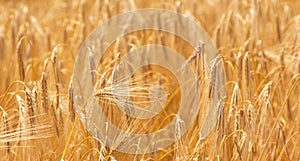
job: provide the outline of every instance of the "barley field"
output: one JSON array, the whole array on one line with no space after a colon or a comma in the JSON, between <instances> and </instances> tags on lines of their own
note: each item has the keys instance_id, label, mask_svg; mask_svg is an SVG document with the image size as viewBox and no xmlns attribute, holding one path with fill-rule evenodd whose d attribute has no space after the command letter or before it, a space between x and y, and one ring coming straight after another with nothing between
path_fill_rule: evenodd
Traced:
<instances>
[{"instance_id":1,"label":"barley field","mask_svg":"<svg viewBox=\"0 0 300 161\"><path fill-rule=\"evenodd\" d=\"M151 1L135 0L120 1L116 0L55 0L51 1L17 0L0 0L0 149L0 161L43 160L55 161L84 160L118 161L127 160L178 160L211 160L300 161L300 0L155 0ZM210 37L220 53L226 82L222 88L226 93L219 104L218 121L210 133L204 138L200 136L201 126L204 121L201 114L182 137L170 146L151 153L139 154L129 154L120 152L100 142L87 131L76 108L72 75L80 46L92 31L110 18L119 14L143 8L155 8L171 10L191 17L200 24ZM93 81L99 93L95 95L107 118L118 127L133 133L149 133L157 131L175 119L180 102L179 83L172 74L164 68L150 65L135 72L132 77L133 81L130 85L134 89L129 96L134 103L145 106L152 102L148 98L140 97L149 94L149 89L143 86L160 84L168 87L167 104L162 112L152 120L144 120L132 119L118 110L116 100L112 95L112 78L114 65L129 51L146 44L159 44L167 46L181 53L184 58L189 58L194 49L182 39L169 33L150 30L144 30L131 33L113 42L100 61L95 64L91 63ZM200 85L201 91L200 111L207 111L211 82L205 77ZM209 76L208 67L200 63L205 76Z\"/></svg>"}]
</instances>

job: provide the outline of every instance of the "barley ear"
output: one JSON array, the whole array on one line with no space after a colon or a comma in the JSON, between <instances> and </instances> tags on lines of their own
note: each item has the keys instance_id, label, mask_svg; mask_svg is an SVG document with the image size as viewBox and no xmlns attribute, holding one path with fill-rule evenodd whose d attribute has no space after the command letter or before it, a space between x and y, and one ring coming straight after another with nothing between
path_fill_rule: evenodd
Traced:
<instances>
[{"instance_id":1,"label":"barley ear","mask_svg":"<svg viewBox=\"0 0 300 161\"><path fill-rule=\"evenodd\" d=\"M95 78L96 80L95 75L95 69L96 71L95 62L93 56L93 54L90 48L88 48L89 60L91 73L92 79L92 83L94 87L95 83Z\"/></svg>"},{"instance_id":2,"label":"barley ear","mask_svg":"<svg viewBox=\"0 0 300 161\"><path fill-rule=\"evenodd\" d=\"M43 71L42 77L42 81L41 79L42 85L42 105L43 103L42 107L43 106L45 112L48 113L48 101L47 86L47 80L46 75Z\"/></svg>"},{"instance_id":3,"label":"barley ear","mask_svg":"<svg viewBox=\"0 0 300 161\"><path fill-rule=\"evenodd\" d=\"M75 119L75 113L73 95L72 80L70 83L68 95L69 99L69 109L70 117L71 121L74 121Z\"/></svg>"},{"instance_id":4,"label":"barley ear","mask_svg":"<svg viewBox=\"0 0 300 161\"><path fill-rule=\"evenodd\" d=\"M28 107L26 108L28 111L27 110L29 118L30 124L30 126L33 127L35 123L35 118L34 118L35 116L33 106L33 98L30 90L26 87L25 88L25 101L26 103L24 104Z\"/></svg>"},{"instance_id":5,"label":"barley ear","mask_svg":"<svg viewBox=\"0 0 300 161\"><path fill-rule=\"evenodd\" d=\"M22 41L19 41L17 45L17 54L18 60L19 72L20 80L23 81L24 81L25 77L25 72L23 59L22 50L23 49L22 46Z\"/></svg>"},{"instance_id":6,"label":"barley ear","mask_svg":"<svg viewBox=\"0 0 300 161\"><path fill-rule=\"evenodd\" d=\"M5 137L6 141L5 141L7 148L7 153L10 153L10 143L7 135L9 134L9 130L8 117L6 112L4 111L3 110L2 116L4 128L5 134L3 134L7 137ZM1 109L2 109L1 105L0 108Z\"/></svg>"},{"instance_id":7,"label":"barley ear","mask_svg":"<svg viewBox=\"0 0 300 161\"><path fill-rule=\"evenodd\" d=\"M23 137L23 133L26 129L26 112L24 100L18 95L16 95L17 102L19 109L19 121L20 131L20 135L21 139Z\"/></svg>"}]
</instances>

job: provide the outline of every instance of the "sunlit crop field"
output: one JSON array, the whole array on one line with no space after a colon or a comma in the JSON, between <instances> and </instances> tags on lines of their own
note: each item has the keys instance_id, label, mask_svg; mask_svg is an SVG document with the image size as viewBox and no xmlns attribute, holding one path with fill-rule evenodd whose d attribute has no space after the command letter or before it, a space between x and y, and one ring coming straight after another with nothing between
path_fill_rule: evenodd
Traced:
<instances>
[{"instance_id":1,"label":"sunlit crop field","mask_svg":"<svg viewBox=\"0 0 300 161\"><path fill-rule=\"evenodd\" d=\"M260 160L279 160L296 161L300 160L300 0L244 0L178 0L155 0L151 1L135 0L120 1L116 0L55 0L51 1L17 0L8 1L0 0L0 143L0 161L25 160L179 160ZM143 8L157 8L170 10L189 16L202 26L211 38L220 53L226 80L223 89L226 93L219 104L218 123L205 139L200 136L201 125L203 121L201 114L181 139L170 146L152 153L142 154L128 154L119 152L100 142L87 131L75 109L74 83L72 77L77 54L82 43L94 29L115 15ZM132 102L147 102L139 106L145 106L152 102L145 98L139 98L140 95L150 94L145 85L167 85L168 96L164 111L152 120L144 121L133 119L121 113L117 108L115 97L112 97L111 81L114 66L126 53L146 44L158 44L171 47L188 60L194 49L187 42L169 33L151 30L135 31L116 40L104 54L103 59L91 65L95 86L99 92L95 95L108 119L120 128L135 133L146 133L155 132L176 118L176 114L180 102L179 85L174 76L167 70L157 66L148 66L139 70L132 75L134 89L130 95ZM205 78L200 86L202 90L199 112L208 110L210 97L211 82ZM209 76L207 65L201 72Z\"/></svg>"}]
</instances>

